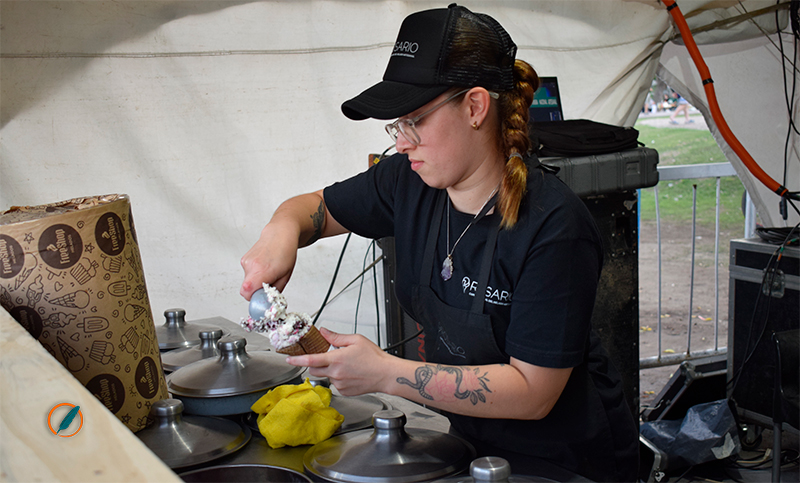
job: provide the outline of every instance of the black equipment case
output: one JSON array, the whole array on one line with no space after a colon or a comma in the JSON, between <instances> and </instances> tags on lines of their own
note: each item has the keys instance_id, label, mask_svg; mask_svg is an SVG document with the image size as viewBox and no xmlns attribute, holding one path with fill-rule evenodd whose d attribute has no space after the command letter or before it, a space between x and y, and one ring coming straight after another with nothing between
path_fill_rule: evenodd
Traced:
<instances>
[{"instance_id":1,"label":"black equipment case","mask_svg":"<svg viewBox=\"0 0 800 483\"><path fill-rule=\"evenodd\" d=\"M683 418L691 407L698 404L720 400L726 398L727 362L727 355L723 354L683 362L654 400L654 405L642 411L642 421L676 420Z\"/></svg>"},{"instance_id":2,"label":"black equipment case","mask_svg":"<svg viewBox=\"0 0 800 483\"><path fill-rule=\"evenodd\" d=\"M657 150L644 147L639 147L618 152L567 157L539 157L540 161L543 165L558 168L556 175L570 187L574 193L581 197L632 190L654 186L659 180L657 168L659 158Z\"/></svg>"},{"instance_id":3,"label":"black equipment case","mask_svg":"<svg viewBox=\"0 0 800 483\"><path fill-rule=\"evenodd\" d=\"M735 401L739 415L744 421L771 427L773 410L773 385L776 362L776 353L771 333L798 329L800 325L800 248L793 246L785 246L779 263L777 255L780 245L766 242L760 238L730 240L729 291L728 374L729 385L728 394ZM797 429L798 414L788 414L785 422Z\"/></svg>"}]
</instances>

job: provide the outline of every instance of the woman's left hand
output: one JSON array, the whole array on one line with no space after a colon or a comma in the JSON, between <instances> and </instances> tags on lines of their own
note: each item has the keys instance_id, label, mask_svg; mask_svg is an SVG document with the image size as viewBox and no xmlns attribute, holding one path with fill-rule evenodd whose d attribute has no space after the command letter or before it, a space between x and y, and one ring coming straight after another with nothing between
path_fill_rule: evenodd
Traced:
<instances>
[{"instance_id":1,"label":"woman's left hand","mask_svg":"<svg viewBox=\"0 0 800 483\"><path fill-rule=\"evenodd\" d=\"M331 345L335 348L323 354L310 354L298 356L291 356L286 359L289 364L309 368L309 374L315 377L327 377L332 385L344 396L352 396L374 392L383 392L384 380L385 376L392 373L387 366L391 364L394 357L380 349L377 345L362 335L354 334L339 334L321 327L320 332Z\"/></svg>"}]
</instances>

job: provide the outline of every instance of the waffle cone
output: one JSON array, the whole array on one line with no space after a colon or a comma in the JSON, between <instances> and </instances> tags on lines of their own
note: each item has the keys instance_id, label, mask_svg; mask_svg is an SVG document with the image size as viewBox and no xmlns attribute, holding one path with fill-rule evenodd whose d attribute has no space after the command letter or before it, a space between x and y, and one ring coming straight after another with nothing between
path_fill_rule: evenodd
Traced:
<instances>
[{"instance_id":1,"label":"waffle cone","mask_svg":"<svg viewBox=\"0 0 800 483\"><path fill-rule=\"evenodd\" d=\"M322 335L315 326L311 326L308 332L296 343L281 349L277 349L278 353L289 355L291 356L307 354L323 353L328 351L330 344Z\"/></svg>"}]
</instances>

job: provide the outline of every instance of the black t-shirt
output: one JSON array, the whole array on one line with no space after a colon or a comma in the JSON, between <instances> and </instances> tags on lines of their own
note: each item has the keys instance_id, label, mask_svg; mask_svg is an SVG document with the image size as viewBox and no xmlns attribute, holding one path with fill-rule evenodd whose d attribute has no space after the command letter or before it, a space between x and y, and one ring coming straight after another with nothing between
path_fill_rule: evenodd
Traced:
<instances>
[{"instance_id":1,"label":"black t-shirt","mask_svg":"<svg viewBox=\"0 0 800 483\"><path fill-rule=\"evenodd\" d=\"M574 369L559 400L549 415L538 422L449 416L453 425L477 446L485 443L494 454L496 448L541 457L583 475L602 480L624 479L634 458L638 444L635 425L621 391L621 383L591 327L591 318L602 261L601 239L594 221L582 201L556 176L541 169L529 169L526 197L522 200L518 222L512 229L500 229L484 299L484 313L491 315L496 343L505 354L536 366ZM325 203L333 218L350 231L368 238L394 237L396 252L396 296L403 309L416 319L411 300L412 286L419 282L423 254L440 190L428 186L411 169L407 156L398 154L380 161L377 165L354 177L324 189ZM440 265L474 215L458 212L450 205L449 228L446 214L440 222L430 286L439 299L450 306L467 310L471 308L483 251L495 212L469 228L453 251L454 274L448 282L439 277Z\"/></svg>"},{"instance_id":2,"label":"black t-shirt","mask_svg":"<svg viewBox=\"0 0 800 483\"><path fill-rule=\"evenodd\" d=\"M495 336L500 348L510 356L535 365L556 368L575 367L583 360L602 260L600 237L590 214L579 198L555 176L534 168L530 173L526 197L521 206L519 220L512 230L500 230L485 298L485 312L508 323L507 328L496 328ZM412 284L417 283L425 243L439 190L428 187L410 168L406 156L396 154L356 177L327 188L324 193L327 207L334 218L347 229L369 238L395 236L396 256L396 295L401 306L414 318L414 314L410 301ZM469 309L475 294L478 272L491 217L500 217L498 212L482 219L465 233L453 252L454 277L446 282L438 275L441 263L447 255L447 218L443 218L437 244L431 288L443 302L458 308ZM458 212L450 206L450 248L475 215Z\"/></svg>"}]
</instances>

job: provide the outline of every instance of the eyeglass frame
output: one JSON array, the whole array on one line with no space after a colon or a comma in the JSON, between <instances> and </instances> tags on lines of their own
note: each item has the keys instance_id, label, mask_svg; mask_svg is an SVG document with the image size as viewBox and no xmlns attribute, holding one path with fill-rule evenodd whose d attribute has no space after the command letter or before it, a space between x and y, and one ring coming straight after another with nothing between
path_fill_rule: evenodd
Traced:
<instances>
[{"instance_id":1,"label":"eyeglass frame","mask_svg":"<svg viewBox=\"0 0 800 483\"><path fill-rule=\"evenodd\" d=\"M426 116L430 114L459 96L469 91L472 88L467 88L457 92L424 112L413 118L407 119L400 118L393 122L385 125L385 129L394 142L397 143L398 133L402 134L407 141L414 146L418 146L422 143L420 136L416 129L416 123ZM490 96L494 99L499 99L499 94L488 90ZM409 128L408 133L402 126Z\"/></svg>"}]
</instances>

